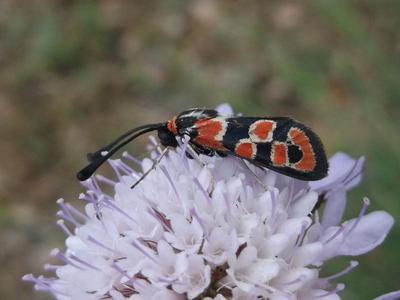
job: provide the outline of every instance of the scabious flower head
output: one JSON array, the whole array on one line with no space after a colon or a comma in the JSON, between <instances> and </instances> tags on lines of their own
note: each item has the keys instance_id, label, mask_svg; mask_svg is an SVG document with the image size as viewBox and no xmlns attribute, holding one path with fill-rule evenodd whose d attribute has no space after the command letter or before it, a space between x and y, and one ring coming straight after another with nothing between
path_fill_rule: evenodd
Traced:
<instances>
[{"instance_id":1,"label":"scabious flower head","mask_svg":"<svg viewBox=\"0 0 400 300\"><path fill-rule=\"evenodd\" d=\"M368 199L363 200L359 215L349 221L341 221L346 205L346 192L361 181L364 157L356 160L340 152L331 158L328 178L315 182L304 182L254 166L234 157L223 158L201 156L190 160L185 154L187 139L177 149L169 151L142 182L133 189L130 188L151 165L161 152L158 144L154 142L150 157L140 161L125 152L122 159L108 160L116 175L114 180L97 175L83 183L87 191L78 198L87 202L84 214L61 199L58 225L67 233L65 253L55 248L51 254L61 261L61 265L46 265L46 269L55 272L55 278L36 277L27 274L24 279L33 282L38 290L49 291L59 300L130 299L264 299L279 300L283 299L326 300L340 299L339 292L345 288L339 279L358 265L352 260L344 271L325 277L319 276L325 262L337 256L356 256L366 253L382 243L393 224L393 218L384 211L367 213ZM322 216L318 208L322 198L326 203ZM143 172L135 171L132 165L137 165ZM224 106L225 114L229 108Z\"/></svg>"}]
</instances>

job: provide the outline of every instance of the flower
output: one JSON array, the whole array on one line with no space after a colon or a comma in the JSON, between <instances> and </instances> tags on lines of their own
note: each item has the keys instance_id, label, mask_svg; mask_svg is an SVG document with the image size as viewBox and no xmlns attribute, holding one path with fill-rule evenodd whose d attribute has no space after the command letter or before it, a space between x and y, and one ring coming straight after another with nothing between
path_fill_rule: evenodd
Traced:
<instances>
[{"instance_id":1,"label":"flower","mask_svg":"<svg viewBox=\"0 0 400 300\"><path fill-rule=\"evenodd\" d=\"M327 277L319 276L324 262L338 256L356 256L366 253L382 243L395 220L385 211L366 212L370 201L365 197L358 217L342 222L347 192L361 181L364 157L356 160L341 152L331 158L329 176L317 182L306 182L287 177L266 169L261 169L233 157L220 158L201 156L190 160L185 154L187 139L181 146L168 152L141 183L131 190L131 186L142 175L129 165L139 165L143 173L152 168L154 159L162 152L154 141L151 157L140 161L125 152L122 159L108 160L116 175L115 181L99 175L84 182L87 191L78 197L87 202L84 214L62 199L57 202L60 206L58 225L67 233L65 253L55 248L51 254L61 261L61 265L45 265L46 270L55 272L55 278L36 277L25 274L24 279L35 284L36 289L50 292L59 300L130 299L308 299L328 300L340 299L339 293L345 287L337 280L359 264L353 260L344 271ZM231 115L229 106L224 105L222 114ZM322 216L319 207L322 201L326 203Z\"/></svg>"}]
</instances>

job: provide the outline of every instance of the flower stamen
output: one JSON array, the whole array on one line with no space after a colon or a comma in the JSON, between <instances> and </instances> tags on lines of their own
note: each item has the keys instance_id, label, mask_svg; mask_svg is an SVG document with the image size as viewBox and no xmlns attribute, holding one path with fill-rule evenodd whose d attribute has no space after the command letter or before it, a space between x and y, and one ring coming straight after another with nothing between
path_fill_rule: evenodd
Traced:
<instances>
[{"instance_id":1,"label":"flower stamen","mask_svg":"<svg viewBox=\"0 0 400 300\"><path fill-rule=\"evenodd\" d=\"M358 266L358 261L351 261L349 265L343 270L335 274L321 279L323 279L327 281L331 281L332 280L340 277L347 274L347 273L351 272L354 268Z\"/></svg>"}]
</instances>

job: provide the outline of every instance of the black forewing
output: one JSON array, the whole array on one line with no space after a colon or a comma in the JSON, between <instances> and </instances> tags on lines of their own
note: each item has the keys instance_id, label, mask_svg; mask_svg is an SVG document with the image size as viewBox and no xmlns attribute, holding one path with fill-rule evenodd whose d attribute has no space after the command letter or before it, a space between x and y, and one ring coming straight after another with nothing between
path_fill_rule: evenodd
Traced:
<instances>
[{"instance_id":1,"label":"black forewing","mask_svg":"<svg viewBox=\"0 0 400 300\"><path fill-rule=\"evenodd\" d=\"M298 128L304 132L308 138L314 152L316 165L313 171L309 172L303 172L291 167L281 167L269 166L269 168L289 176L303 180L318 180L326 177L328 169L328 162L323 145L318 135L305 125L297 121L290 118L270 118L273 120L277 121L277 128L274 133L274 140L281 141L286 141L289 130L294 127ZM293 145L288 145L289 155L289 161L294 164L302 155L301 151L296 151L297 147ZM259 151L260 155L255 158L257 162L263 162L262 151ZM269 163L271 164L269 156L268 158ZM296 157L299 153L300 157Z\"/></svg>"},{"instance_id":2,"label":"black forewing","mask_svg":"<svg viewBox=\"0 0 400 300\"><path fill-rule=\"evenodd\" d=\"M227 123L228 125L226 133L225 133L223 142L225 147L230 151L234 152L236 145L241 139L245 139L249 138L249 129L252 124L257 121L262 120L271 120L277 122L277 127L274 132L273 140L285 142L286 140L288 128L293 124L293 120L289 118L285 117L279 117L271 118L263 117L265 118L257 117L233 117L231 118L227 118ZM271 144L269 143L261 143L264 144Z\"/></svg>"},{"instance_id":3,"label":"black forewing","mask_svg":"<svg viewBox=\"0 0 400 300\"><path fill-rule=\"evenodd\" d=\"M271 142L255 143L257 147L257 154L255 158L249 161L256 165L268 168L280 173L303 180L319 180L327 175L328 165L327 160L323 146L319 138L314 132L304 125L288 117L263 118L249 117L235 117L227 119L228 126L226 134L224 135L223 144L229 150L231 154L235 155L235 148L238 142L242 139L249 138L249 127L255 122L259 120L271 120L277 123L273 136L273 141L286 142L288 133L291 127L295 127L300 129L305 132L309 139L314 151L316 158L316 166L312 172L304 172L288 166L282 167L274 166L271 161ZM289 158L297 162L299 154L302 155L300 151L296 150L297 147L289 145Z\"/></svg>"}]
</instances>

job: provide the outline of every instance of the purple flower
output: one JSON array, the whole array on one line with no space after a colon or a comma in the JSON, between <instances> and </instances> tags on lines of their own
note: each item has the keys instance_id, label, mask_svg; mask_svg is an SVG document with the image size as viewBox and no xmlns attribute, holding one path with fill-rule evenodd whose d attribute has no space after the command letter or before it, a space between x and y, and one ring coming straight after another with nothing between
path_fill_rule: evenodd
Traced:
<instances>
[{"instance_id":1,"label":"purple flower","mask_svg":"<svg viewBox=\"0 0 400 300\"><path fill-rule=\"evenodd\" d=\"M66 232L66 251L53 250L52 255L60 260L60 265L47 265L45 269L56 272L54 278L35 277L27 274L23 279L34 282L36 289L50 292L59 300L82 299L217 299L314 299L323 300L340 299L339 292L345 288L338 280L358 265L357 261L351 261L348 268L336 274L323 278L320 273L325 261L338 256L356 256L366 253L382 243L395 220L385 211L366 213L370 201L364 198L359 215L349 221L341 221L346 204L346 193L361 181L364 158L355 160L343 153L338 153L331 158L329 175L322 180L309 183L290 178L265 169L261 170L236 158L200 157L190 160L184 154L186 140L184 144L166 155L152 172L134 189L129 188L142 174L152 166L152 162L160 153L158 144L154 143L150 157L139 162L142 172L135 171L131 166L139 161L126 153L119 159L109 161L116 174L116 180L96 176L83 183L87 191L78 198L87 203L83 214L61 199L58 225ZM388 300L398 296L396 292L376 298ZM318 208L322 198L326 202L322 217ZM226 105L220 107L226 115L232 114L231 108Z\"/></svg>"}]
</instances>

